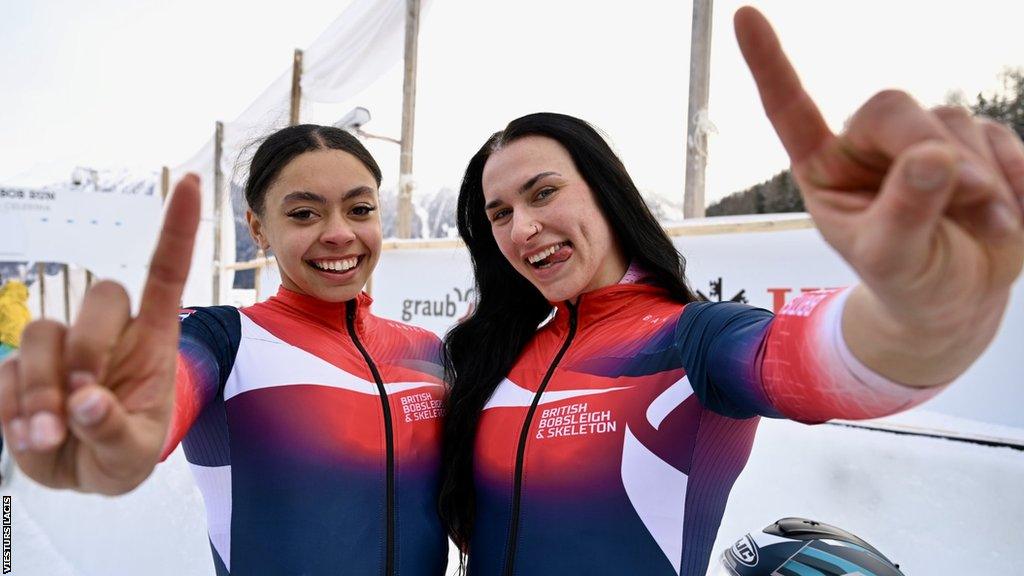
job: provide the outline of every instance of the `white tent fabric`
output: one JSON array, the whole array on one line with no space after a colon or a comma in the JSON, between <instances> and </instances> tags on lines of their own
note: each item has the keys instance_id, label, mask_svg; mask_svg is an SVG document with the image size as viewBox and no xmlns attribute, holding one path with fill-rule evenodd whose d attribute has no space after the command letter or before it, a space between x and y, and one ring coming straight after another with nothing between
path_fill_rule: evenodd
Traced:
<instances>
[{"instance_id":1,"label":"white tent fabric","mask_svg":"<svg viewBox=\"0 0 1024 576\"><path fill-rule=\"evenodd\" d=\"M402 58L407 0L355 0L303 53L302 101L325 103L344 102L365 89ZM246 176L244 167L261 138L287 125L289 118L292 70L288 68L234 121L224 123L223 150L221 169L227 181L244 182ZM192 158L172 170L172 181L176 181L189 171L199 174L203 182L203 214L192 271L183 300L188 305L203 305L213 301L212 282L214 203L213 180L214 143L212 137ZM235 245L233 219L229 198L222 215L221 253L225 265L234 261ZM227 273L222 277L220 301L226 303L234 275ZM421 0L421 18L426 12L431 0Z\"/></svg>"}]
</instances>

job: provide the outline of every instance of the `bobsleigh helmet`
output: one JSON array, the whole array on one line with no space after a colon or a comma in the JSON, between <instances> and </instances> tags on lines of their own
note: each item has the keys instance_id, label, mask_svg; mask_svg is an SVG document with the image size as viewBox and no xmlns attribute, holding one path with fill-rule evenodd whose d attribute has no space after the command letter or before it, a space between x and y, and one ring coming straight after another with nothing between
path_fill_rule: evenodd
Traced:
<instances>
[{"instance_id":1,"label":"bobsleigh helmet","mask_svg":"<svg viewBox=\"0 0 1024 576\"><path fill-rule=\"evenodd\" d=\"M780 519L759 533L747 534L718 557L716 566L709 572L709 576L829 576L859 575L866 576L904 576L899 567L864 540L842 529L815 521L792 517Z\"/></svg>"}]
</instances>

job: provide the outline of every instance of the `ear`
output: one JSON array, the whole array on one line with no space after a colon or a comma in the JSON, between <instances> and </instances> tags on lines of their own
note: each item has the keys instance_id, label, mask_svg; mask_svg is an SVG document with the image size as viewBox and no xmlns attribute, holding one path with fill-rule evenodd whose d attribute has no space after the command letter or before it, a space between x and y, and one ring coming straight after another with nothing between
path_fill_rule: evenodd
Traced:
<instances>
[{"instance_id":1,"label":"ear","mask_svg":"<svg viewBox=\"0 0 1024 576\"><path fill-rule=\"evenodd\" d=\"M266 237L263 230L263 226L259 216L255 214L252 210L247 210L246 215L246 219L248 224L251 237L259 249L265 251L269 249L269 242Z\"/></svg>"}]
</instances>

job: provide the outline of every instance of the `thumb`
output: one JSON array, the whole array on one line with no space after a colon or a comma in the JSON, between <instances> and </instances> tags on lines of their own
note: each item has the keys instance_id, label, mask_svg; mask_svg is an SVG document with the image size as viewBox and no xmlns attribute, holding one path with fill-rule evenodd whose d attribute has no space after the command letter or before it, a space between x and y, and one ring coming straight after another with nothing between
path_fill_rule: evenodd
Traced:
<instances>
[{"instance_id":1,"label":"thumb","mask_svg":"<svg viewBox=\"0 0 1024 576\"><path fill-rule=\"evenodd\" d=\"M956 155L953 147L933 141L912 145L897 156L887 172L875 199L865 212L855 251L855 257L850 262L863 278L915 277L929 261L933 236L957 186Z\"/></svg>"},{"instance_id":2,"label":"thumb","mask_svg":"<svg viewBox=\"0 0 1024 576\"><path fill-rule=\"evenodd\" d=\"M879 196L872 208L872 219L879 228L879 236L892 245L911 249L916 246L927 246L932 233L950 202L957 183L957 157L953 147L937 142L923 142L909 148L898 156L882 184Z\"/></svg>"}]
</instances>

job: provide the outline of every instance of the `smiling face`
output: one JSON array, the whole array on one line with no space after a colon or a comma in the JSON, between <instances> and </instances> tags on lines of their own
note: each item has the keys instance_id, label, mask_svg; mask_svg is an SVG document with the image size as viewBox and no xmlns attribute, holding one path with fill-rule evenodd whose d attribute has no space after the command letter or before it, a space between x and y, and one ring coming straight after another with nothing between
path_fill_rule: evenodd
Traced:
<instances>
[{"instance_id":1,"label":"smiling face","mask_svg":"<svg viewBox=\"0 0 1024 576\"><path fill-rule=\"evenodd\" d=\"M267 191L262 214L247 213L251 232L259 247L272 250L276 257L284 287L325 301L340 302L355 298L362 289L377 263L381 250L382 234L379 216L377 183L369 170L354 156L338 150L328 149L302 153L287 164Z\"/></svg>"},{"instance_id":2,"label":"smiling face","mask_svg":"<svg viewBox=\"0 0 1024 576\"><path fill-rule=\"evenodd\" d=\"M573 300L583 293L617 283L625 273L628 263L611 227L601 211L590 188L578 171L567 150L555 140L539 136L528 136L513 141L492 154L485 164L482 175L485 209L496 242L504 257L551 302Z\"/></svg>"}]
</instances>

